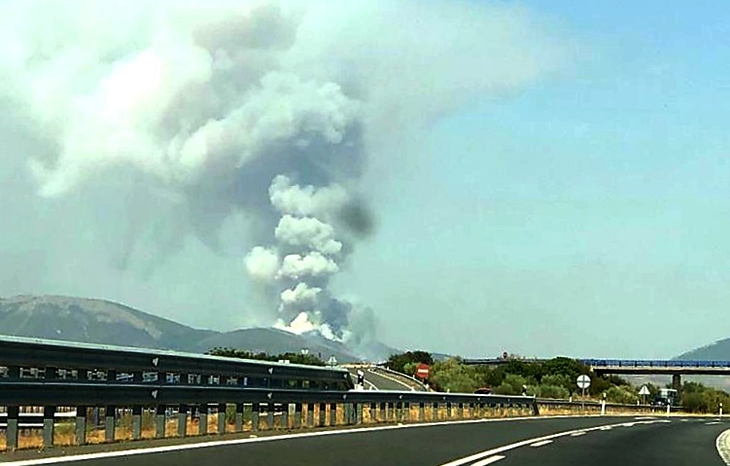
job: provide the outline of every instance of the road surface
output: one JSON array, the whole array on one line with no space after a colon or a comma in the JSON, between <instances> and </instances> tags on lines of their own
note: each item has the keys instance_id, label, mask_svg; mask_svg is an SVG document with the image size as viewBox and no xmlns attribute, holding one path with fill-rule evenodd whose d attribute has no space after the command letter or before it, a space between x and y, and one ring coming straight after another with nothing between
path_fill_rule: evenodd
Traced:
<instances>
[{"instance_id":1,"label":"road surface","mask_svg":"<svg viewBox=\"0 0 730 466\"><path fill-rule=\"evenodd\" d=\"M353 375L353 380L356 380L358 370L362 370L365 374L365 389L369 390L373 389L378 390L390 390L409 391L414 390L413 385L406 383L397 377L384 372L377 372L370 368L347 368ZM418 391L426 391L422 389Z\"/></svg>"},{"instance_id":2,"label":"road surface","mask_svg":"<svg viewBox=\"0 0 730 466\"><path fill-rule=\"evenodd\" d=\"M117 457L85 455L77 458L76 462L53 460L56 465L103 466L196 466L211 464L244 464L248 466L340 466L345 464L356 466L484 466L491 464L510 466L567 466L574 465L601 466L618 465L622 466L687 465L720 466L725 464L717 452L715 441L722 432L730 428L730 421L719 422L706 418L681 418L592 417L588 418L532 418L520 420L484 421L398 427L376 428L276 437L229 440L213 443L151 448L134 453L124 452L101 453ZM46 464L42 462L10 462L2 466L26 466Z\"/></svg>"}]
</instances>

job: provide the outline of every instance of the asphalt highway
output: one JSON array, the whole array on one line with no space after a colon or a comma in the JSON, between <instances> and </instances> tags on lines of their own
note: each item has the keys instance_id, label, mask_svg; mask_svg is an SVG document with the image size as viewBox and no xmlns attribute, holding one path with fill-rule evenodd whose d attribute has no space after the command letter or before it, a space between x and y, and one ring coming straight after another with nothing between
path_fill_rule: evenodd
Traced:
<instances>
[{"instance_id":1,"label":"asphalt highway","mask_svg":"<svg viewBox=\"0 0 730 466\"><path fill-rule=\"evenodd\" d=\"M374 389L379 390L411 391L412 386L389 374L377 372L369 368L360 369L365 373L365 389L368 390ZM353 380L356 379L358 368L350 368L348 369L353 375Z\"/></svg>"},{"instance_id":2,"label":"asphalt highway","mask_svg":"<svg viewBox=\"0 0 730 466\"><path fill-rule=\"evenodd\" d=\"M618 465L622 466L685 465L720 466L725 464L718 453L715 443L718 436L730 427L730 421L716 421L706 418L681 418L603 417L575 418L540 418L365 429L335 432L297 434L281 437L251 438L103 453L99 456L93 454L64 459L54 458L52 464L94 466L196 466L218 464L257 466L295 465L300 466L369 466L484 466L495 463L506 466L594 465L599 466ZM8 462L2 466L28 466L52 463L42 460Z\"/></svg>"}]
</instances>

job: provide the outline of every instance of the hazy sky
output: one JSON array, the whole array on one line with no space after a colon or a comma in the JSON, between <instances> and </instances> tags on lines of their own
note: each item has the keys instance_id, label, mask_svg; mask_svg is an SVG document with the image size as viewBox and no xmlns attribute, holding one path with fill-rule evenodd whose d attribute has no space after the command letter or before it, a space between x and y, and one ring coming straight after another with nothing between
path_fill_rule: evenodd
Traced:
<instances>
[{"instance_id":1,"label":"hazy sky","mask_svg":"<svg viewBox=\"0 0 730 466\"><path fill-rule=\"evenodd\" d=\"M357 119L368 160L353 189L368 203L377 227L368 237L351 241L352 253L343 258L331 289L372 311L379 322L379 339L394 346L491 357L505 351L533 356L665 358L730 335L730 180L728 116L723 104L730 96L729 6L719 2L454 2L424 1L374 3L350 16L324 2L313 2L277 65L260 65L342 85L343 93L365 108ZM58 84L54 78L72 62L53 62L54 44L74 22L59 21L53 33L23 30L20 25L4 36L0 82L10 82L0 94L0 139L3 155L0 177L0 295L57 293L113 299L191 325L221 330L272 323L272 305L248 278L242 257L263 238L250 226L268 217L221 202L193 210L188 179L171 181L147 158L115 153L103 158L83 144L87 138L104 138L63 99L83 93L77 77L105 76L109 69L93 60L115 62L108 51L75 55L73 78ZM14 53L13 37L37 37L46 48L35 54ZM84 51L89 39L76 32L67 49ZM58 67L52 75L40 73L29 56ZM145 49L145 35L133 36L134 50ZM76 117L85 136L74 139ZM218 216L210 206L225 206ZM40 159L49 171L36 170ZM4 10L23 11L6 3Z\"/></svg>"}]
</instances>

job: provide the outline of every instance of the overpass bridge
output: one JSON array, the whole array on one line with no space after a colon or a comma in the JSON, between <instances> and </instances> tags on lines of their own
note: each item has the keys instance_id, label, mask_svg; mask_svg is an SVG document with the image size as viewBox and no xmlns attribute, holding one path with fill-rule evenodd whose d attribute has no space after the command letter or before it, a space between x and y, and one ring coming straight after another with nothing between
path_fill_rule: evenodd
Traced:
<instances>
[{"instance_id":1,"label":"overpass bridge","mask_svg":"<svg viewBox=\"0 0 730 466\"><path fill-rule=\"evenodd\" d=\"M667 360L633 360L611 359L578 359L576 360L587 366L597 375L672 375L672 385L676 388L681 387L681 375L730 375L730 361L699 361ZM469 365L482 365L497 366L507 364L512 360L503 358L488 358L486 359L464 359L463 363ZM548 359L525 359L519 361L530 362L544 362Z\"/></svg>"}]
</instances>

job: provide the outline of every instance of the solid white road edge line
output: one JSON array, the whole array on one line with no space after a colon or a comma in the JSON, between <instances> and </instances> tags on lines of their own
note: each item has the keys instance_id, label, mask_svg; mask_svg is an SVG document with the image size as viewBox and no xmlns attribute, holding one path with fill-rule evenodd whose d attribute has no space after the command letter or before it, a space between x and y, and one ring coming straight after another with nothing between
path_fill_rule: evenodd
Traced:
<instances>
[{"instance_id":1,"label":"solid white road edge line","mask_svg":"<svg viewBox=\"0 0 730 466\"><path fill-rule=\"evenodd\" d=\"M730 465L730 429L724 431L717 437L716 442L716 448L720 456L726 465Z\"/></svg>"},{"instance_id":2,"label":"solid white road edge line","mask_svg":"<svg viewBox=\"0 0 730 466\"><path fill-rule=\"evenodd\" d=\"M502 453L522 447L547 440L552 440L579 432L587 432L599 430L607 426L605 425L591 428L566 431L541 437L529 439L481 452L446 463L438 466L461 466L483 458ZM648 425L656 423L669 423L669 420L654 420L634 423ZM620 423L616 424L610 424L610 426L615 427L624 425L626 423Z\"/></svg>"},{"instance_id":3,"label":"solid white road edge line","mask_svg":"<svg viewBox=\"0 0 730 466\"><path fill-rule=\"evenodd\" d=\"M459 421L446 421L412 424L355 428L314 432L309 432L242 439L211 441L160 447L139 448L109 452L103 452L14 461L0 462L0 466L31 466L77 462L93 459L130 456L178 451L213 447L238 445L242 444L313 437L331 435L339 435L397 429L469 424L504 422L574 418L587 418L600 417L599 415L577 416L562 415L561 416L527 417L463 420Z\"/></svg>"},{"instance_id":4,"label":"solid white road edge line","mask_svg":"<svg viewBox=\"0 0 730 466\"><path fill-rule=\"evenodd\" d=\"M471 466L485 466L496 462L505 458L505 456L496 455L477 462L472 464Z\"/></svg>"}]
</instances>

